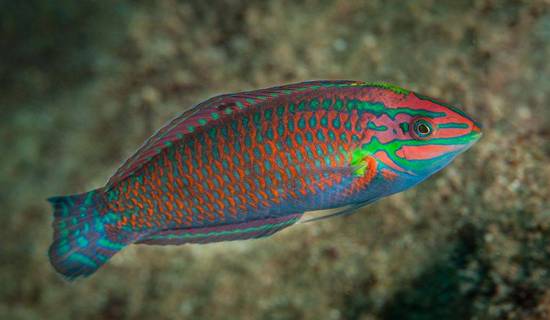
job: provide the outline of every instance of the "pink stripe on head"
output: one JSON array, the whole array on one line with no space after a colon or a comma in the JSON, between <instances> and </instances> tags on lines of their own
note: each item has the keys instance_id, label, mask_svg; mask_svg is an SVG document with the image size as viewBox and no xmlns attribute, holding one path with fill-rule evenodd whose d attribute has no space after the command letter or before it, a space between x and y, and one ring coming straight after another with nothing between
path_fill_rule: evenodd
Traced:
<instances>
[{"instance_id":1,"label":"pink stripe on head","mask_svg":"<svg viewBox=\"0 0 550 320\"><path fill-rule=\"evenodd\" d=\"M408 160L426 160L438 157L446 154L456 150L460 147L456 145L423 145L421 146L403 146L398 154Z\"/></svg>"},{"instance_id":2,"label":"pink stripe on head","mask_svg":"<svg viewBox=\"0 0 550 320\"><path fill-rule=\"evenodd\" d=\"M452 138L461 136L466 135L471 131L470 127L465 127L467 128L437 128L437 138Z\"/></svg>"},{"instance_id":3,"label":"pink stripe on head","mask_svg":"<svg viewBox=\"0 0 550 320\"><path fill-rule=\"evenodd\" d=\"M403 172L407 172L408 171L398 165L387 155L386 151L377 151L374 155L375 158L379 161L391 168L397 171Z\"/></svg>"}]
</instances>

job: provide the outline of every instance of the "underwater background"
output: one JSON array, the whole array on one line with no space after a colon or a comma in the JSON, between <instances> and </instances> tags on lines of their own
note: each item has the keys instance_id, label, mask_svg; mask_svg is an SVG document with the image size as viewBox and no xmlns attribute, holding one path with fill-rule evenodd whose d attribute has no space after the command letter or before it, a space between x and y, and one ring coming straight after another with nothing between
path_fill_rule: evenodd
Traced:
<instances>
[{"instance_id":1,"label":"underwater background","mask_svg":"<svg viewBox=\"0 0 550 320\"><path fill-rule=\"evenodd\" d=\"M550 319L550 4L549 0L385 1L307 1L103 1L33 0L22 2L1 0L0 5L0 319L486 319ZM482 139L446 169L411 190L383 199L351 216L295 226L267 239L200 245L170 246L129 246L91 277L69 283L53 271L46 254L52 239L52 212L46 197L83 192L103 185L115 170L156 128L196 103L220 93L240 91L312 79L345 79L385 81L451 102L484 124Z\"/></svg>"}]
</instances>

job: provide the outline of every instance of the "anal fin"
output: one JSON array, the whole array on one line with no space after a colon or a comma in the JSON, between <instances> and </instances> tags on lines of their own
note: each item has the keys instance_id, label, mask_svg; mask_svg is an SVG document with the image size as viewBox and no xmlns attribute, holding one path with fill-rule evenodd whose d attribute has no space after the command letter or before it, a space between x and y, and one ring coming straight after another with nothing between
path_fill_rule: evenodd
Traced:
<instances>
[{"instance_id":1,"label":"anal fin","mask_svg":"<svg viewBox=\"0 0 550 320\"><path fill-rule=\"evenodd\" d=\"M249 239L267 237L281 230L294 224L301 218L302 214L293 214L280 217L254 220L249 222L223 225L213 227L195 228L177 229L163 230L150 235L137 241L138 244L157 245L176 245L188 243L207 243Z\"/></svg>"}]
</instances>

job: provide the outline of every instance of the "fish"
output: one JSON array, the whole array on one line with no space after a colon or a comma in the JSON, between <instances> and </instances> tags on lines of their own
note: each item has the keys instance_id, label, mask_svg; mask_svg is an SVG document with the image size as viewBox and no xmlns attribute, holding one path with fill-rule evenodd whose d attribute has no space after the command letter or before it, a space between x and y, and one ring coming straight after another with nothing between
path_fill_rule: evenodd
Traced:
<instances>
[{"instance_id":1,"label":"fish","mask_svg":"<svg viewBox=\"0 0 550 320\"><path fill-rule=\"evenodd\" d=\"M200 244L268 237L294 224L350 214L375 201L410 188L447 166L455 157L469 148L481 137L481 125L459 109L445 102L386 83L348 80L323 80L296 83L256 90L219 95L202 102L173 119L151 136L114 174L104 186L85 193L48 198L54 210L53 241L49 249L50 261L56 271L69 280L91 275L115 254L130 244L160 245ZM333 213L307 219L307 212L326 210Z\"/></svg>"}]
</instances>

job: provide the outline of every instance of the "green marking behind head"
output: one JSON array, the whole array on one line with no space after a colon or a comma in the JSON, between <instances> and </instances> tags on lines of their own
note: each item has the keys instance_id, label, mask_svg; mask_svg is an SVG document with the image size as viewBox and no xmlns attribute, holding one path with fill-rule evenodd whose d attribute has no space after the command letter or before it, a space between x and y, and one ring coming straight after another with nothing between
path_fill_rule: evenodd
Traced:
<instances>
[{"instance_id":1,"label":"green marking behind head","mask_svg":"<svg viewBox=\"0 0 550 320\"><path fill-rule=\"evenodd\" d=\"M405 89L388 83L382 82L365 82L367 83L362 84L367 87L374 87L386 89L398 94L409 95L410 91Z\"/></svg>"}]
</instances>

